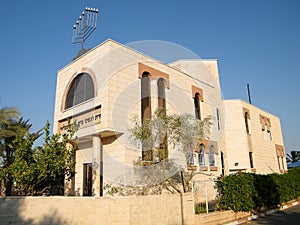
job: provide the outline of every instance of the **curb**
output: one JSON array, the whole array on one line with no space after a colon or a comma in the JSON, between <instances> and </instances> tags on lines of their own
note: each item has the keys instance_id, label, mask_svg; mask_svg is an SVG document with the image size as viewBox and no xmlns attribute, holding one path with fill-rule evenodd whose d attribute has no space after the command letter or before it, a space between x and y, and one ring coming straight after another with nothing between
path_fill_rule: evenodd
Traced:
<instances>
[{"instance_id":1,"label":"curb","mask_svg":"<svg viewBox=\"0 0 300 225\"><path fill-rule=\"evenodd\" d=\"M227 223L223 224L224 225L236 225L248 222L259 218L262 217L273 214L273 213L284 210L291 207L298 205L300 205L300 199L293 201L285 204L279 207L279 208L268 210L262 213L258 213L251 216L250 216L243 218Z\"/></svg>"}]
</instances>

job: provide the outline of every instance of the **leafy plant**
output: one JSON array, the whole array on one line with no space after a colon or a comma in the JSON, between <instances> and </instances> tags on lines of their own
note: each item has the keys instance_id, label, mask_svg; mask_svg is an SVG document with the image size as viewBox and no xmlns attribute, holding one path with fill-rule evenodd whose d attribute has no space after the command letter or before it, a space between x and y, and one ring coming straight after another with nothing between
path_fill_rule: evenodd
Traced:
<instances>
[{"instance_id":1,"label":"leafy plant","mask_svg":"<svg viewBox=\"0 0 300 225\"><path fill-rule=\"evenodd\" d=\"M210 132L211 122L211 117L208 117L202 120L195 119L193 115L188 114L176 115L178 114L168 115L164 108L158 108L152 115L151 119L142 122L135 118L135 125L129 129L132 135L133 142L142 148L143 154L142 161L138 163L134 162L136 166L143 166L147 160L147 163L157 163L152 159L155 155L158 159L163 168L159 168L160 165L155 164L156 169L155 174L151 171L147 173L147 169L142 170L142 173L136 175L141 180L151 181L154 177L153 184L149 185L154 190L154 184L170 191L171 192L186 192L190 190L190 182L194 174L193 171L189 172L186 172L175 163L168 159L168 149L170 146L174 149L182 151L188 160L189 152L193 151L195 143L200 139L208 138ZM165 168L174 171L168 177L165 173ZM158 181L157 177L164 178ZM182 188L177 187L181 184Z\"/></svg>"},{"instance_id":2,"label":"leafy plant","mask_svg":"<svg viewBox=\"0 0 300 225\"><path fill-rule=\"evenodd\" d=\"M5 107L0 109L0 179L5 191L4 195L8 196L12 194L13 179L11 170L11 166L15 159L16 148L15 144L15 140L24 136L29 135L29 131L31 127L29 120L25 120L21 117L19 118L20 113L16 108L12 107ZM39 130L38 132L32 134L32 138L38 138L41 134Z\"/></svg>"},{"instance_id":3,"label":"leafy plant","mask_svg":"<svg viewBox=\"0 0 300 225\"><path fill-rule=\"evenodd\" d=\"M236 173L238 174L230 175L225 177L223 176L219 177L217 182L219 190L220 196L219 203L219 207L222 209L238 211L249 211L255 207L255 203L253 199L254 193L254 180L252 175L247 173Z\"/></svg>"},{"instance_id":4,"label":"leafy plant","mask_svg":"<svg viewBox=\"0 0 300 225\"><path fill-rule=\"evenodd\" d=\"M219 177L217 182L219 194L218 204L220 209L228 210L229 209L236 211L251 211L253 210L258 211L276 207L281 204L300 197L300 168L294 168L289 170L287 174L272 174L264 175L245 173L239 173L232 175Z\"/></svg>"},{"instance_id":5,"label":"leafy plant","mask_svg":"<svg viewBox=\"0 0 300 225\"><path fill-rule=\"evenodd\" d=\"M9 168L16 185L16 187L20 195L39 195L47 190L51 190L53 194L63 194L64 182L66 177L69 179L74 176L74 168L75 164L74 157L76 145L71 142L73 133L70 130L69 133L63 135L57 134L50 136L49 129L50 125L48 121L44 129L45 137L43 146L32 147L35 140L35 135L29 135L17 138L14 142L15 148L15 159Z\"/></svg>"}]
</instances>

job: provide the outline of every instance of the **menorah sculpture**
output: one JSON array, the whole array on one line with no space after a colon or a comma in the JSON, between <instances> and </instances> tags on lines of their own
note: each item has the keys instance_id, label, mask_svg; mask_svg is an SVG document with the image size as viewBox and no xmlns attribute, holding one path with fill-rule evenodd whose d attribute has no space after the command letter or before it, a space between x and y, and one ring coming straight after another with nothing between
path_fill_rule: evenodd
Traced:
<instances>
[{"instance_id":1,"label":"menorah sculpture","mask_svg":"<svg viewBox=\"0 0 300 225\"><path fill-rule=\"evenodd\" d=\"M100 11L96 8L92 8L86 7L84 12L81 14L73 27L73 30L72 43L81 43L82 45L81 49L83 50L84 48L84 43L85 41L96 28L97 21L98 17L98 12Z\"/></svg>"}]
</instances>

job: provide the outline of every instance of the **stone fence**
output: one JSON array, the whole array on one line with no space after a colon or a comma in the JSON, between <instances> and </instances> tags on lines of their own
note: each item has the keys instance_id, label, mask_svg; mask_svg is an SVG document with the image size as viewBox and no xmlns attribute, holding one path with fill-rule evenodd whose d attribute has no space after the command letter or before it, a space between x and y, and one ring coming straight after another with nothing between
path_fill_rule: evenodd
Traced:
<instances>
[{"instance_id":1,"label":"stone fence","mask_svg":"<svg viewBox=\"0 0 300 225\"><path fill-rule=\"evenodd\" d=\"M44 225L72 225L87 225L110 224L141 224L145 225L150 224L195 224L195 216L193 210L193 201L191 193L181 195L156 195L142 196L109 198L87 197L64 197L60 196L46 197L0 197L0 225L14 224L31 225L35 224Z\"/></svg>"}]
</instances>

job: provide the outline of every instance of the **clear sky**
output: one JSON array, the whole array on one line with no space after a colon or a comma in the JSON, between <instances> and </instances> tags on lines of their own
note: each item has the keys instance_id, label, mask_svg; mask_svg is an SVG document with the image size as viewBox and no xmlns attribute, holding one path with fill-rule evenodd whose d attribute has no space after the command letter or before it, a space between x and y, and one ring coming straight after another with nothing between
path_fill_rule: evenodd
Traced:
<instances>
[{"instance_id":1,"label":"clear sky","mask_svg":"<svg viewBox=\"0 0 300 225\"><path fill-rule=\"evenodd\" d=\"M300 0L294 0L140 0L25 0L0 0L1 13L0 58L1 73L0 88L1 106L17 106L24 117L29 118L33 126L33 131L43 127L47 120L53 123L56 76L57 71L71 61L76 55L80 49L80 45L75 45L71 43L73 25L86 6L99 8L100 12L98 27L86 42L86 47L94 47L109 38L124 44L136 41L149 40L160 40L175 43L189 49L204 59L209 58L218 59L220 77L224 99L243 99L247 101L246 83L250 83L253 104L280 117L284 138L286 150L300 149L300 122L299 118L300 106Z\"/></svg>"}]
</instances>

